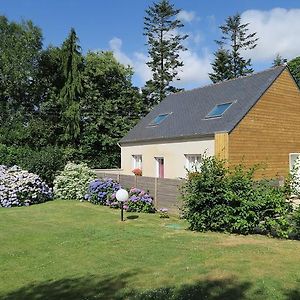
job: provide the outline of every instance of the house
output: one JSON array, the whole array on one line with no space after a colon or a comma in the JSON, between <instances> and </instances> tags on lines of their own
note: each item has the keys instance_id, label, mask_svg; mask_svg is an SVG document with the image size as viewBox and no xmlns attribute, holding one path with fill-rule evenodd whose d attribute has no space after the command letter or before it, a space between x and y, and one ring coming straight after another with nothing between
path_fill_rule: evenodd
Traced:
<instances>
[{"instance_id":1,"label":"house","mask_svg":"<svg viewBox=\"0 0 300 300\"><path fill-rule=\"evenodd\" d=\"M124 137L120 140L121 152L121 167L123 174L132 174L132 169L141 168L144 176L172 178L185 177L187 169L192 169L194 165L200 162L202 154L213 155L228 161L229 167L241 163L248 167L258 164L265 168L257 174L258 177L273 178L279 176L287 176L295 160L300 152L300 91L288 68L284 66L280 66L251 75L170 95L159 104L147 115Z\"/></svg>"}]
</instances>

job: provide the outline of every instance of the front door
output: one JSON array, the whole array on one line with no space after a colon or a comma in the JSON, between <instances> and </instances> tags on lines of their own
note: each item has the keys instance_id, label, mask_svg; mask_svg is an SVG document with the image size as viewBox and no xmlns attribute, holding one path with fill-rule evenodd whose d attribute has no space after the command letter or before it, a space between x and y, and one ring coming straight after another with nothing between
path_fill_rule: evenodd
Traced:
<instances>
[{"instance_id":1,"label":"front door","mask_svg":"<svg viewBox=\"0 0 300 300\"><path fill-rule=\"evenodd\" d=\"M164 178L164 158L160 157L158 158L156 158L157 164L157 177L162 178Z\"/></svg>"}]
</instances>

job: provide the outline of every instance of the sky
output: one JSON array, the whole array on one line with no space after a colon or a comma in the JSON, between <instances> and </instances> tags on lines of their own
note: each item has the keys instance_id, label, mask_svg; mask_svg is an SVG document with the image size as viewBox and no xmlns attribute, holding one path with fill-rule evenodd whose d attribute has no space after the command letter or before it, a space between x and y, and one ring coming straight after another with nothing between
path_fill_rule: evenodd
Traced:
<instances>
[{"instance_id":1,"label":"sky","mask_svg":"<svg viewBox=\"0 0 300 300\"><path fill-rule=\"evenodd\" d=\"M179 72L179 80L175 85L188 89L201 86L210 82L208 74L211 70L211 66L217 46L214 41L222 36L218 27L223 24L226 18L237 13L241 14L243 23L249 23L249 32L257 32L258 46L253 50L244 53L245 56L251 58L255 71L260 71L270 67L277 53L285 58L290 59L300 55L300 0L294 0L201 0L171 0L175 7L183 10L177 17L186 25L179 31L190 36L184 43L188 50L179 54L185 65ZM143 35L143 22L146 10L154 1L145 0L0 0L0 14L5 16L11 21L31 20L42 29L45 49L48 45L60 46L67 36L71 27L75 28L80 40L80 44L84 53L88 51L112 50L115 56L121 63L132 66L134 70L133 84L140 87L151 77L151 73L146 64L148 59L147 52L146 39Z\"/></svg>"}]
</instances>

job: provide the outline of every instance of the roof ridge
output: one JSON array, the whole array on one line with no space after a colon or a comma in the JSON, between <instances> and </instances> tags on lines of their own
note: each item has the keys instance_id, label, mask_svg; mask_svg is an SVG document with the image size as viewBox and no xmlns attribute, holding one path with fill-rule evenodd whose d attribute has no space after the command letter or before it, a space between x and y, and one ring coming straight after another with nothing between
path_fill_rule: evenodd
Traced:
<instances>
[{"instance_id":1,"label":"roof ridge","mask_svg":"<svg viewBox=\"0 0 300 300\"><path fill-rule=\"evenodd\" d=\"M193 89L180 91L176 93L169 95L179 95L183 93L186 93L201 89L213 86L224 84L228 82L233 82L231 81L239 80L251 77L252 76L267 72L272 70L284 67L284 68L287 67L287 64L282 64L282 65L271 67L267 69L257 72L253 73L243 76L236 78L229 79L227 80L221 81L214 83L210 83L200 87L194 88Z\"/></svg>"}]
</instances>

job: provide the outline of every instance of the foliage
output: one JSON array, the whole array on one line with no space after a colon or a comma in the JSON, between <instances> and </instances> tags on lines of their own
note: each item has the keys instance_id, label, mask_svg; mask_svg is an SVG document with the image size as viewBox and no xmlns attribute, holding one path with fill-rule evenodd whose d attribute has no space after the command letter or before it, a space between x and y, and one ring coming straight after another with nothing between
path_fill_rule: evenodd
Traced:
<instances>
[{"instance_id":1,"label":"foliage","mask_svg":"<svg viewBox=\"0 0 300 300\"><path fill-rule=\"evenodd\" d=\"M64 153L60 148L48 146L40 150L34 150L28 147L24 146L15 147L13 146L6 146L0 143L0 164L11 166L18 165L22 168L39 175L47 184L52 185L55 176L58 171L63 169L65 164Z\"/></svg>"},{"instance_id":2,"label":"foliage","mask_svg":"<svg viewBox=\"0 0 300 300\"><path fill-rule=\"evenodd\" d=\"M295 234L298 239L300 239L300 206L298 206L298 207L294 212L292 218L293 225L294 231Z\"/></svg>"},{"instance_id":3,"label":"foliage","mask_svg":"<svg viewBox=\"0 0 300 300\"><path fill-rule=\"evenodd\" d=\"M90 182L95 176L94 172L84 163L78 164L68 162L64 169L59 175L55 177L54 182L54 187L53 189L55 198L65 200L83 200L87 190Z\"/></svg>"},{"instance_id":4,"label":"foliage","mask_svg":"<svg viewBox=\"0 0 300 300\"><path fill-rule=\"evenodd\" d=\"M300 89L300 56L297 57L288 62L288 66L291 72L291 73L295 79L295 80L299 87Z\"/></svg>"},{"instance_id":5,"label":"foliage","mask_svg":"<svg viewBox=\"0 0 300 300\"><path fill-rule=\"evenodd\" d=\"M222 34L221 40L215 42L221 47L215 54L216 58L213 64L213 70L214 72L210 74L210 78L215 82L219 79L226 79L237 78L254 72L251 66L251 59L246 59L241 55L241 51L250 50L256 47L258 38L255 37L257 33L248 33L248 27L249 23L241 24L241 15L237 14L227 18L224 25L220 26ZM224 53L223 52L222 62L221 64L220 57L220 51L225 48L227 51L228 56L224 57ZM227 66L224 72L224 58ZM225 60L229 59L229 63Z\"/></svg>"},{"instance_id":6,"label":"foliage","mask_svg":"<svg viewBox=\"0 0 300 300\"><path fill-rule=\"evenodd\" d=\"M192 230L204 231L208 230L217 231L222 231L245 234L261 232L259 233L269 234L282 237L288 237L292 229L289 219L292 208L291 204L286 201L285 195L283 189L272 187L268 182L264 181L256 182L253 177L256 168L246 169L240 165L231 170L225 167L225 161L218 160L214 157L203 157L199 172L189 177L182 190L182 194L185 206L184 210L185 216L189 222Z\"/></svg>"},{"instance_id":7,"label":"foliage","mask_svg":"<svg viewBox=\"0 0 300 300\"><path fill-rule=\"evenodd\" d=\"M177 33L178 29L183 27L182 22L177 17L181 10L174 8L174 5L170 4L169 0L160 0L159 2L155 3L146 10L146 15L144 19L144 34L147 38L148 52L151 60L147 64L152 72L152 79L146 83L144 90L149 109L154 105L161 101L170 93L178 91L180 90L171 85L172 81L177 78L179 68L183 66L183 62L179 58L179 53L186 50L182 43L188 36Z\"/></svg>"},{"instance_id":8,"label":"foliage","mask_svg":"<svg viewBox=\"0 0 300 300\"><path fill-rule=\"evenodd\" d=\"M128 201L124 203L124 208L129 212L137 212L154 213L155 209L153 203L153 199L148 193L143 190L136 188L131 188L129 192L129 197Z\"/></svg>"},{"instance_id":9,"label":"foliage","mask_svg":"<svg viewBox=\"0 0 300 300\"><path fill-rule=\"evenodd\" d=\"M105 178L103 179L96 179L89 183L87 194L85 195L85 199L94 204L106 205L112 207L118 207L118 203L115 197L115 193L120 189L121 189L121 185L117 182L113 180L110 178Z\"/></svg>"},{"instance_id":10,"label":"foliage","mask_svg":"<svg viewBox=\"0 0 300 300\"><path fill-rule=\"evenodd\" d=\"M63 110L63 122L65 126L65 138L68 142L75 145L80 133L80 98L82 91L82 85L81 70L83 67L83 59L80 52L80 48L78 44L78 38L74 29L72 28L70 33L68 37L65 41L62 46L62 66L64 78L65 82L63 87L60 92L60 97Z\"/></svg>"},{"instance_id":11,"label":"foliage","mask_svg":"<svg viewBox=\"0 0 300 300\"><path fill-rule=\"evenodd\" d=\"M212 64L211 63L213 72L208 74L213 83L216 83L222 81L227 80L232 78L231 69L231 64L229 51L222 48L221 48L214 53L215 57L215 59L213 63Z\"/></svg>"},{"instance_id":12,"label":"foliage","mask_svg":"<svg viewBox=\"0 0 300 300\"><path fill-rule=\"evenodd\" d=\"M109 206L112 208L120 208L120 203L116 199L116 192L122 188L120 184L110 178L105 178L103 179L97 179L90 182L87 194L85 195L85 199L93 204L97 204ZM156 211L153 205L153 200L151 196L143 190L135 188L131 188L129 192L129 198L124 204L124 210L131 212L142 212L151 213Z\"/></svg>"},{"instance_id":13,"label":"foliage","mask_svg":"<svg viewBox=\"0 0 300 300\"><path fill-rule=\"evenodd\" d=\"M144 110L140 95L137 89L132 86L131 79L133 74L132 69L121 64L116 60L111 52L89 52L85 58L85 69L83 78L84 96L81 100L81 126L82 130L80 138L80 154L82 160L88 162L91 167L106 168L110 168L118 166L120 162L120 152L118 142L137 122L140 118Z\"/></svg>"},{"instance_id":14,"label":"foliage","mask_svg":"<svg viewBox=\"0 0 300 300\"><path fill-rule=\"evenodd\" d=\"M38 80L37 72L40 56L40 51L42 47L42 37L41 30L30 21L24 21L20 23L13 22L9 22L5 16L0 16L0 38L1 42L0 47L0 125L13 120L16 115L22 115L24 121L34 113L34 109L40 96L36 88Z\"/></svg>"},{"instance_id":15,"label":"foliage","mask_svg":"<svg viewBox=\"0 0 300 300\"><path fill-rule=\"evenodd\" d=\"M279 54L278 53L273 61L272 66L273 67L275 67L280 66L286 63L287 61L287 59L285 59Z\"/></svg>"},{"instance_id":16,"label":"foliage","mask_svg":"<svg viewBox=\"0 0 300 300\"><path fill-rule=\"evenodd\" d=\"M160 218L169 218L168 211L168 209L166 208L160 208L159 210L159 214Z\"/></svg>"},{"instance_id":17,"label":"foliage","mask_svg":"<svg viewBox=\"0 0 300 300\"><path fill-rule=\"evenodd\" d=\"M17 166L14 166L9 168L3 165L0 165L0 207L27 206L40 203L51 200L52 196L51 190L42 180L38 175L23 170Z\"/></svg>"},{"instance_id":18,"label":"foliage","mask_svg":"<svg viewBox=\"0 0 300 300\"><path fill-rule=\"evenodd\" d=\"M0 36L2 42L0 46L0 143L8 147L15 147L20 148L16 152L27 152L28 158L16 161L20 166L35 172L35 167L29 164L30 156L37 157L38 153L45 153L44 148L55 149L58 153L56 162L63 161L63 157L75 162L86 162L90 167L107 168L117 167L120 162L120 150L117 143L137 122L146 111L139 90L132 85L133 69L119 63L114 57L112 52L102 51L82 54L75 30L71 29L70 34L60 47L42 47L42 31L30 21L25 21L21 23L10 22L4 17L0 17ZM36 172L50 183L53 179L55 169L49 168L50 175L44 175L49 166L46 160L42 159L43 167L43 174ZM32 159L35 165L37 159Z\"/></svg>"}]
</instances>

